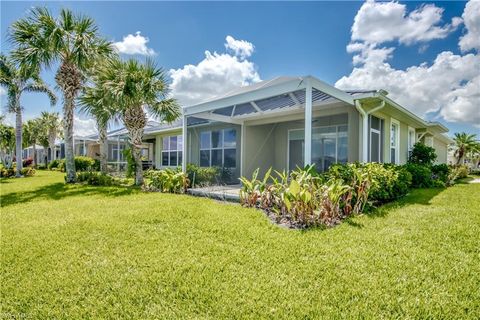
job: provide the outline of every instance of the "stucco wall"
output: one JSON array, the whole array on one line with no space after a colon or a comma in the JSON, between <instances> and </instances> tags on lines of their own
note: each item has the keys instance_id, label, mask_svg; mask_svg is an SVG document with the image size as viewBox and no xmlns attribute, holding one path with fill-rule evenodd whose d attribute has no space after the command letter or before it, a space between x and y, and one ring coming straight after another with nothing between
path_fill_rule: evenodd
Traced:
<instances>
[{"instance_id":1,"label":"stucco wall","mask_svg":"<svg viewBox=\"0 0 480 320\"><path fill-rule=\"evenodd\" d=\"M438 139L434 138L433 141L433 146L436 151L437 156L436 163L447 163L448 145Z\"/></svg>"}]
</instances>

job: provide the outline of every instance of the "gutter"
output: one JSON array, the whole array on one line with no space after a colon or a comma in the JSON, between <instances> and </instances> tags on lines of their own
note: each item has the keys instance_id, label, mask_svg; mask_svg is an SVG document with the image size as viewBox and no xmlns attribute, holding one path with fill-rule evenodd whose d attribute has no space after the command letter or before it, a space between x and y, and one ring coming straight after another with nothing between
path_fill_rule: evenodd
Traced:
<instances>
[{"instance_id":1,"label":"gutter","mask_svg":"<svg viewBox=\"0 0 480 320\"><path fill-rule=\"evenodd\" d=\"M356 98L354 102L356 110L362 115L362 122L363 120L362 128L363 134L361 135L362 143L362 162L368 162L368 116L373 113L381 109L385 106L385 102L382 98L382 100L378 106L368 111L365 111L361 105L360 101Z\"/></svg>"}]
</instances>

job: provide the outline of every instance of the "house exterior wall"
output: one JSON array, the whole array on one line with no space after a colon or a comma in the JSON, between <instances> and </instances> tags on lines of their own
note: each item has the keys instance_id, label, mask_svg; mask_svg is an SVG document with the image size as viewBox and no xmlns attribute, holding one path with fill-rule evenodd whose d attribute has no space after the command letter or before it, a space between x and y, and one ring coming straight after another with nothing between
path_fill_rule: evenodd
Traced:
<instances>
[{"instance_id":1,"label":"house exterior wall","mask_svg":"<svg viewBox=\"0 0 480 320\"><path fill-rule=\"evenodd\" d=\"M154 155L153 159L154 161L155 168L159 169L163 168L162 163L163 140L165 137L182 135L182 130L183 129L179 128L171 131L162 132L155 135L151 138L155 139L155 143L152 147L152 151ZM183 154L183 158L185 159L185 157Z\"/></svg>"},{"instance_id":2,"label":"house exterior wall","mask_svg":"<svg viewBox=\"0 0 480 320\"><path fill-rule=\"evenodd\" d=\"M436 163L439 164L447 163L448 147L449 146L445 143L434 137L433 140L433 148L435 149L437 156Z\"/></svg>"}]
</instances>

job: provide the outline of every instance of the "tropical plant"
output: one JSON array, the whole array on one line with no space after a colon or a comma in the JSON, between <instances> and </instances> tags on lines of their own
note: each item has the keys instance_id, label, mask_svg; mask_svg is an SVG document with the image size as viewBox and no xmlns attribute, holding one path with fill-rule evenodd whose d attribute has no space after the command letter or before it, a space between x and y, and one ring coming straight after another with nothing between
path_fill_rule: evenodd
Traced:
<instances>
[{"instance_id":1,"label":"tropical plant","mask_svg":"<svg viewBox=\"0 0 480 320\"><path fill-rule=\"evenodd\" d=\"M148 179L145 184L144 188L148 191L158 191L168 193L186 193L189 183L187 175L179 169L171 169L167 168L162 170L148 170Z\"/></svg>"},{"instance_id":2,"label":"tropical plant","mask_svg":"<svg viewBox=\"0 0 480 320\"><path fill-rule=\"evenodd\" d=\"M62 122L57 112L47 112L45 111L41 113L40 120L41 125L44 131L44 135L48 144L48 148L50 149L50 157L51 161L56 160L55 143L56 139L60 136L62 127Z\"/></svg>"},{"instance_id":3,"label":"tropical plant","mask_svg":"<svg viewBox=\"0 0 480 320\"><path fill-rule=\"evenodd\" d=\"M473 150L477 148L476 134L468 134L463 132L461 133L455 133L453 139L455 142L455 150L454 155L456 158L456 164L458 165L462 163L466 155Z\"/></svg>"},{"instance_id":4,"label":"tropical plant","mask_svg":"<svg viewBox=\"0 0 480 320\"><path fill-rule=\"evenodd\" d=\"M165 78L164 71L156 66L152 60L148 60L143 64L135 60L131 60L123 61L119 59L112 58L102 65L97 77L97 85L102 87L106 95L105 101L111 106L115 108L128 131L132 150L132 154L136 162L135 185L141 185L143 181L141 154L140 147L142 143L144 128L147 122L145 110L152 116L158 117L161 121L171 122L178 118L180 114L180 110L178 105L175 100L171 98L167 98L168 92L168 87Z\"/></svg>"},{"instance_id":5,"label":"tropical plant","mask_svg":"<svg viewBox=\"0 0 480 320\"><path fill-rule=\"evenodd\" d=\"M43 83L39 76L39 70L38 65L19 63L14 62L11 58L1 54L0 57L0 85L6 89L7 93L7 110L12 113L15 113L16 158L17 163L16 172L17 177L21 176L22 162L22 108L20 104L20 99L23 93L28 92L39 92L46 93L50 99L52 106L56 103L56 95L51 91L47 85Z\"/></svg>"},{"instance_id":6,"label":"tropical plant","mask_svg":"<svg viewBox=\"0 0 480 320\"><path fill-rule=\"evenodd\" d=\"M27 147L32 146L33 156L32 158L33 160L32 166L35 168L38 162L37 156L36 147L40 142L42 135L42 128L41 123L37 117L36 119L32 119L27 121L23 126L24 146Z\"/></svg>"},{"instance_id":7,"label":"tropical plant","mask_svg":"<svg viewBox=\"0 0 480 320\"><path fill-rule=\"evenodd\" d=\"M47 8L34 8L27 17L14 22L11 28L11 39L16 48L11 54L22 66L37 67L42 65L48 67L58 61L59 65L55 78L58 88L62 91L64 104L63 108L64 132L66 163L66 183L74 183L76 178L75 171L73 141L73 127L75 104L75 100L81 89L88 72L98 58L111 55L113 50L111 44L99 36L97 27L90 17L74 15L69 9L62 9L58 18L53 17Z\"/></svg>"}]
</instances>

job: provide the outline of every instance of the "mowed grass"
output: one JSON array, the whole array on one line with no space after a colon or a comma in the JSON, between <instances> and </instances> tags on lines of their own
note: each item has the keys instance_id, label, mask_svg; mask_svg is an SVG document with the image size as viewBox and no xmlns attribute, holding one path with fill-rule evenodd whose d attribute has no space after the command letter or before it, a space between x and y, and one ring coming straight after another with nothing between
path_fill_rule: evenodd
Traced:
<instances>
[{"instance_id":1,"label":"mowed grass","mask_svg":"<svg viewBox=\"0 0 480 320\"><path fill-rule=\"evenodd\" d=\"M137 189L64 185L62 173L38 171L36 177L2 180L1 188L1 317L70 319L75 318L213 318L408 318L477 319L480 315L480 184L461 184L448 189L415 190L402 201L384 207L373 214L356 217L333 229L301 231L283 229L269 222L260 211L189 196L141 192Z\"/></svg>"}]
</instances>

